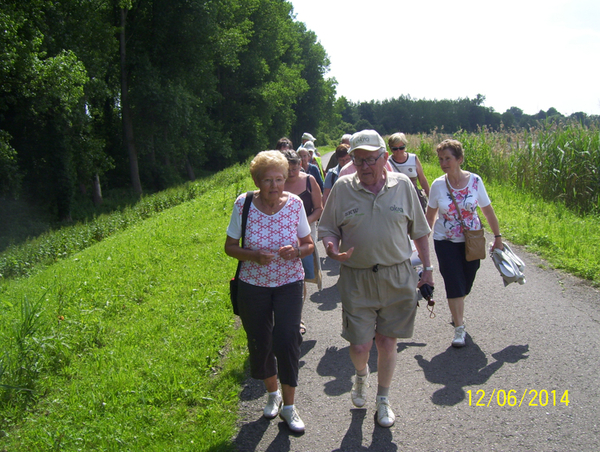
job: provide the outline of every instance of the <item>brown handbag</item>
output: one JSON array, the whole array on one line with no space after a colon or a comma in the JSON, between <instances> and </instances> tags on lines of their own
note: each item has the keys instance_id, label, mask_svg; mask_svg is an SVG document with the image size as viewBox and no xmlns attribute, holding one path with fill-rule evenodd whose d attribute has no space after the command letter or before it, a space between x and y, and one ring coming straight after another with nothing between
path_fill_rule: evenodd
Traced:
<instances>
[{"instance_id":1,"label":"brown handbag","mask_svg":"<svg viewBox=\"0 0 600 452\"><path fill-rule=\"evenodd\" d=\"M448 177L446 176L446 183L449 193L456 208L459 220L461 224L463 234L465 238L465 256L467 261L471 261L485 259L486 255L486 238L485 240L483 225L480 230L470 230L466 229L460 210L448 181Z\"/></svg>"}]
</instances>

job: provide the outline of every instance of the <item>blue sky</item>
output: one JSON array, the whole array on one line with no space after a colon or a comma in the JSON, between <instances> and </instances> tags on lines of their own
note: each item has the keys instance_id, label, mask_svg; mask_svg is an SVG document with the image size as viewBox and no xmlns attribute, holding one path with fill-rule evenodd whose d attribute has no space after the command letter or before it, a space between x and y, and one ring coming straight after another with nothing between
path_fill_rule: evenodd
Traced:
<instances>
[{"instance_id":1,"label":"blue sky","mask_svg":"<svg viewBox=\"0 0 600 452\"><path fill-rule=\"evenodd\" d=\"M329 55L331 63L329 76L338 80L337 92L352 101L377 100L408 95L416 99L441 99L474 98L479 93L486 97L485 105L501 113L514 105L530 115L553 107L565 115L580 111L590 114L600 114L600 0L506 0L502 2L467 0L343 0L288 0L293 4L296 17L315 33Z\"/></svg>"}]
</instances>

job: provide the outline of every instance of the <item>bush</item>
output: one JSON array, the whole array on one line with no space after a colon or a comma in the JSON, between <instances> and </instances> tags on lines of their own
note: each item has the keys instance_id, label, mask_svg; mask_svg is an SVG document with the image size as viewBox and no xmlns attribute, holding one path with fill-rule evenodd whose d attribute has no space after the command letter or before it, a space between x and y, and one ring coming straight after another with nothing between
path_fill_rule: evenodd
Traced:
<instances>
[{"instance_id":1,"label":"bush","mask_svg":"<svg viewBox=\"0 0 600 452\"><path fill-rule=\"evenodd\" d=\"M148 196L144 197L131 207L95 218L91 221L44 233L24 244L10 246L0 254L0 278L11 278L29 276L38 265L47 265L67 257L92 245L106 238L115 233L165 210L195 198L213 189L218 192L219 188L231 184L240 185L240 181L247 175L247 163L233 166L210 177L192 182Z\"/></svg>"}]
</instances>

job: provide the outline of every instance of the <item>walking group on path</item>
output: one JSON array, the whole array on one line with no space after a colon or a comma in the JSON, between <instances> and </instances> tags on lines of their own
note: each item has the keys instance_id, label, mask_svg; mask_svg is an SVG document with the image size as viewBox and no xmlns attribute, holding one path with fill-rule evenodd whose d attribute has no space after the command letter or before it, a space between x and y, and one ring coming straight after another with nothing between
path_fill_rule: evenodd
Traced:
<instances>
[{"instance_id":1,"label":"walking group on path","mask_svg":"<svg viewBox=\"0 0 600 452\"><path fill-rule=\"evenodd\" d=\"M314 263L309 279L320 279L322 259L309 259L315 249L315 210L322 209L318 226L318 237L329 262L339 262L339 278L336 285L342 308L337 321L341 326L341 335L349 344L349 358L355 370L349 397L356 408L368 407L370 375L374 367L377 372L374 411L377 424L386 429L396 423L396 404L392 404L393 381L407 381L407 373L393 379L397 367L398 339L412 338L418 308L416 288L435 285L429 247L431 232L454 329L450 348L461 348L469 344L464 323L464 299L471 292L480 261L466 259L464 230L481 230L477 207L483 212L494 235L491 250L504 248L498 222L480 177L461 169L463 154L461 143L446 139L437 149L441 167L445 174L429 186L421 180L421 184L429 196L426 213L413 181L419 178L416 162L412 160L413 180L402 173L389 170L388 159L402 164L388 154L384 140L374 130L364 130L351 136L348 151L356 173L339 176L328 192L324 209L314 191L311 176L306 177L306 190L284 190L288 178L294 180L301 160L293 150L260 152L250 166L256 188L248 215L243 248L239 243L242 236L244 194L237 199L227 233L226 254L242 261L237 302L242 323L248 337L251 378L263 381L268 394L263 413L265 420L279 416L293 433L303 433L306 427L295 401L303 353L303 306L306 296L306 258ZM523 360L526 347L517 347L499 355L506 362ZM419 278L411 264L413 242L424 268ZM430 374L434 360L428 362L421 357L417 362L425 374ZM407 143L390 143L393 152L404 151ZM313 192L309 197L303 198L304 191ZM310 199L310 208L306 209L306 199Z\"/></svg>"},{"instance_id":2,"label":"walking group on path","mask_svg":"<svg viewBox=\"0 0 600 452\"><path fill-rule=\"evenodd\" d=\"M240 397L240 430L234 441L240 451L270 450L353 451L516 449L541 450L597 450L599 445L597 424L600 388L591 363L600 359L598 291L544 268L544 263L529 256L514 261L520 270L527 265L529 285L504 285L524 278L499 277L492 263L481 266L480 260L467 258L464 231L481 229L477 206L484 213L493 234L489 246L495 255L515 255L502 241L498 222L480 176L462 170L463 152L460 142L444 140L436 149L444 175L429 185L419 178L419 160L403 155L407 145L399 136L390 136L391 158L382 139L375 131L365 130L352 135L347 146L336 150L336 175L323 205L309 169L310 159L300 157L288 143L279 150L260 152L249 167L257 189L237 198L227 232L226 253L241 261L236 303L248 340L250 376ZM436 298L445 292L449 307L436 305L436 319L417 304L417 288L437 287ZM410 262L413 242L424 268L420 280ZM410 178L392 168L408 162ZM374 426L365 421L365 414L372 408ZM429 252L432 243L438 260L435 267ZM448 320L454 327L451 338L445 335ZM495 260L498 269L512 258ZM245 198L249 197L249 211L244 215ZM470 300L468 314L464 308L467 294ZM467 334L465 319L472 321ZM342 165L347 154L352 162ZM417 179L424 192L416 190ZM283 422L271 422L278 415Z\"/></svg>"}]
</instances>

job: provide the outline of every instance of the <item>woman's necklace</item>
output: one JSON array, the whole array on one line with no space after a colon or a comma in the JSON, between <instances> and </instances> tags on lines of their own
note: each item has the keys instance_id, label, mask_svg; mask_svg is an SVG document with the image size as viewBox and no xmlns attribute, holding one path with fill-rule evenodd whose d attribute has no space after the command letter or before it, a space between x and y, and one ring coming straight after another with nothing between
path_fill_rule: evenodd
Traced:
<instances>
[{"instance_id":1,"label":"woman's necklace","mask_svg":"<svg viewBox=\"0 0 600 452\"><path fill-rule=\"evenodd\" d=\"M448 176L450 185L455 189L460 190L464 189L467 185L470 177L470 173L462 170L460 172L452 177Z\"/></svg>"},{"instance_id":2,"label":"woman's necklace","mask_svg":"<svg viewBox=\"0 0 600 452\"><path fill-rule=\"evenodd\" d=\"M254 195L260 200L262 207L262 209L261 209L264 213L269 214L268 212L271 211L270 215L274 215L278 209L280 204L281 204L281 200L279 200L272 206L268 205L258 194Z\"/></svg>"}]
</instances>

